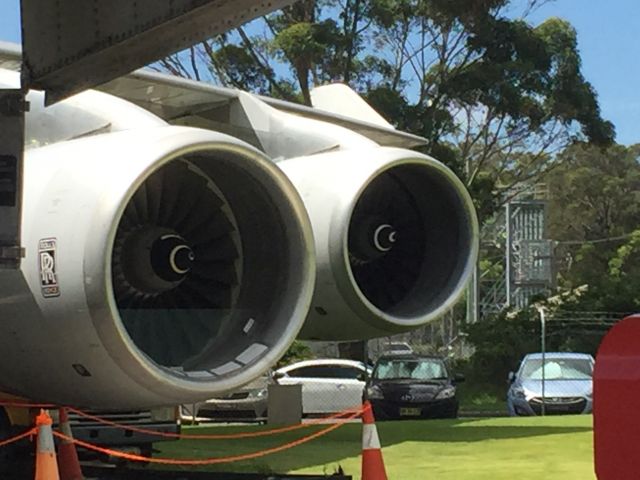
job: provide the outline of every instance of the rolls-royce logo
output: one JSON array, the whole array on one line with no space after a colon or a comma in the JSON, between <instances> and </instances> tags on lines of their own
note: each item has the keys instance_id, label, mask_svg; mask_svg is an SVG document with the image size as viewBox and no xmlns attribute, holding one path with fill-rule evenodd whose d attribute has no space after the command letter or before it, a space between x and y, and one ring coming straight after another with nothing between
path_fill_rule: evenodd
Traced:
<instances>
[{"instance_id":1,"label":"rolls-royce logo","mask_svg":"<svg viewBox=\"0 0 640 480\"><path fill-rule=\"evenodd\" d=\"M407 394L403 394L400 399L403 401L408 402L413 400L413 396L409 393L405 393Z\"/></svg>"},{"instance_id":2,"label":"rolls-royce logo","mask_svg":"<svg viewBox=\"0 0 640 480\"><path fill-rule=\"evenodd\" d=\"M56 271L57 249L57 240L53 237L39 240L38 251L39 249L39 269L42 294L46 298L56 297L60 295L60 290Z\"/></svg>"}]
</instances>

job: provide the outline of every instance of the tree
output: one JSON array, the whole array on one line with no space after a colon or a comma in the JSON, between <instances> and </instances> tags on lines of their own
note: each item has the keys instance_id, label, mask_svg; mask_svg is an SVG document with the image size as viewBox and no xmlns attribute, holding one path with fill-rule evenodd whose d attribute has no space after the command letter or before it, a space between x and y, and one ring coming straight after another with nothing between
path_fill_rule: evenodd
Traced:
<instances>
[{"instance_id":1,"label":"tree","mask_svg":"<svg viewBox=\"0 0 640 480\"><path fill-rule=\"evenodd\" d=\"M207 64L210 77L223 84L309 104L312 86L339 81L348 83L367 98L370 103L399 128L425 137L429 141L424 150L449 165L467 182L483 218L487 218L519 185L538 179L556 163L556 153L578 139L607 146L614 138L613 126L601 118L595 92L582 75L575 31L567 22L554 17L534 27L523 18L506 17L507 0L302 0L283 10L163 62L164 67L179 75L201 77L200 64ZM538 1L530 0L529 7L534 9Z\"/></svg>"},{"instance_id":2,"label":"tree","mask_svg":"<svg viewBox=\"0 0 640 480\"><path fill-rule=\"evenodd\" d=\"M509 372L514 371L522 358L527 353L540 352L540 324L537 318L537 314L531 310L525 310L512 316L506 311L488 318L482 322L467 326L468 341L475 347L475 353L466 369L467 373L476 382L504 386Z\"/></svg>"},{"instance_id":3,"label":"tree","mask_svg":"<svg viewBox=\"0 0 640 480\"><path fill-rule=\"evenodd\" d=\"M297 362L314 358L313 354L310 348L306 345L300 341L296 340L290 346L283 356L278 360L274 368L277 369L291 364Z\"/></svg>"},{"instance_id":4,"label":"tree","mask_svg":"<svg viewBox=\"0 0 640 480\"><path fill-rule=\"evenodd\" d=\"M565 21L553 18L534 28L521 19L509 20L500 14L508 2L499 0L486 1L464 0L451 1L381 0L377 2L381 10L375 19L394 54L396 67L383 85L376 87L368 96L379 109L389 114L398 109L398 102L404 105L401 127L429 138L428 151L449 162L466 181L473 194L482 217L486 217L520 185L534 181L555 163L555 154L577 138L587 139L598 144L608 144L614 136L612 125L600 118L595 92L580 72L580 58L577 51L575 30ZM403 92L410 81L418 88L413 101ZM388 98L393 104L391 110L386 107Z\"/></svg>"},{"instance_id":5,"label":"tree","mask_svg":"<svg viewBox=\"0 0 640 480\"><path fill-rule=\"evenodd\" d=\"M550 196L549 213L550 237L558 241L555 257L561 259L557 266L560 288L570 289L583 284L590 286L588 292L568 307L580 310L626 312L640 309L640 233L640 165L638 161L640 146L627 147L616 145L605 150L582 144L572 146L562 153L558 167L547 175Z\"/></svg>"}]
</instances>

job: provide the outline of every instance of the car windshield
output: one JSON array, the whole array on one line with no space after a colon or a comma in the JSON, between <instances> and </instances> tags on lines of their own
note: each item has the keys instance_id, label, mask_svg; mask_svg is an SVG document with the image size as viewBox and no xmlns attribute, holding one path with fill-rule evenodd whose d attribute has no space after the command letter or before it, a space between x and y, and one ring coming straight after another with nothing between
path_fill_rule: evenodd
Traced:
<instances>
[{"instance_id":1,"label":"car windshield","mask_svg":"<svg viewBox=\"0 0 640 480\"><path fill-rule=\"evenodd\" d=\"M405 379L430 380L447 378L447 372L443 362L437 359L384 359L379 361L373 373L373 378L382 380L389 379Z\"/></svg>"},{"instance_id":2,"label":"car windshield","mask_svg":"<svg viewBox=\"0 0 640 480\"><path fill-rule=\"evenodd\" d=\"M568 358L546 358L544 372L543 371L541 359L530 359L525 362L522 369L521 378L527 380L542 380L544 375L544 380L584 380L591 379L592 375L592 364L588 359Z\"/></svg>"}]
</instances>

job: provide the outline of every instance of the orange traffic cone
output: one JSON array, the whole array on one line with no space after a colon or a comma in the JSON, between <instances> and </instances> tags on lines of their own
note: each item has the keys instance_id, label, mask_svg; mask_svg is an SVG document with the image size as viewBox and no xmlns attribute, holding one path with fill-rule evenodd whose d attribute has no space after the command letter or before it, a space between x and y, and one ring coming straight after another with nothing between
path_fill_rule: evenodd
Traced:
<instances>
[{"instance_id":1,"label":"orange traffic cone","mask_svg":"<svg viewBox=\"0 0 640 480\"><path fill-rule=\"evenodd\" d=\"M52 420L45 410L41 410L40 414L36 418L36 426L38 431L37 438L36 464L35 471L35 480L60 480L59 476L52 430Z\"/></svg>"},{"instance_id":2,"label":"orange traffic cone","mask_svg":"<svg viewBox=\"0 0 640 480\"><path fill-rule=\"evenodd\" d=\"M363 438L362 465L362 480L387 480L387 477L382 456L380 443L370 402L366 401L364 404L364 408L362 416L363 426Z\"/></svg>"},{"instance_id":3,"label":"orange traffic cone","mask_svg":"<svg viewBox=\"0 0 640 480\"><path fill-rule=\"evenodd\" d=\"M60 440L58 448L58 461L60 477L61 480L83 480L83 476L79 462L77 451L74 443L70 440L64 438ZM73 438L66 408L62 407L59 410L59 429L62 434L69 438Z\"/></svg>"}]
</instances>

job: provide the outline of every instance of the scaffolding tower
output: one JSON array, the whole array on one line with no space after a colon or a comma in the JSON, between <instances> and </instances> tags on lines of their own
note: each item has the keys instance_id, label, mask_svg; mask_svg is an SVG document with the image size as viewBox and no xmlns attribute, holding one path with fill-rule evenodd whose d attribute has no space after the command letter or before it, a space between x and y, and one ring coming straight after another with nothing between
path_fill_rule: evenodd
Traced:
<instances>
[{"instance_id":1,"label":"scaffolding tower","mask_svg":"<svg viewBox=\"0 0 640 480\"><path fill-rule=\"evenodd\" d=\"M525 190L510 195L510 199L483 232L482 240L484 244L500 245L504 253L503 264L503 275L496 279L484 280L479 276L477 291L479 296L478 305L478 318L511 307L521 309L527 307L531 299L540 294L547 295L553 287L553 242L547 236L547 192L545 184L538 184Z\"/></svg>"}]
</instances>

